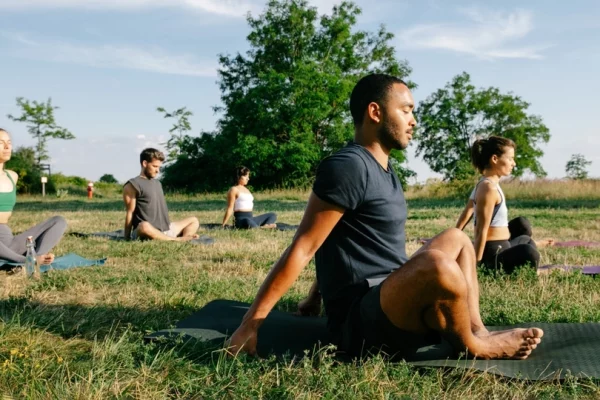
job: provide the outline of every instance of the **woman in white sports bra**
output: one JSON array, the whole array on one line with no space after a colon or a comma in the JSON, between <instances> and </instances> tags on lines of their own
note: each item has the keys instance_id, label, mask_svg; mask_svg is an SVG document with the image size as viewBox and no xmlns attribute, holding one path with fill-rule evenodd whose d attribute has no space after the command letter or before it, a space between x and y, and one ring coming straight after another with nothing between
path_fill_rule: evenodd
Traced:
<instances>
[{"instance_id":1,"label":"woman in white sports bra","mask_svg":"<svg viewBox=\"0 0 600 400\"><path fill-rule=\"evenodd\" d=\"M530 222L522 216L509 221L505 198L499 183L500 178L511 174L513 169L516 165L514 160L516 145L511 139L496 136L492 136L486 139L476 140L471 149L471 156L473 164L483 176L473 190L464 210L456 223L456 227L462 230L474 215L475 237L474 244L477 260L481 264L493 268L503 268L505 272L509 273L519 266L530 265L537 268L540 257L535 241L531 238L532 232Z\"/></svg>"},{"instance_id":2,"label":"woman in white sports bra","mask_svg":"<svg viewBox=\"0 0 600 400\"><path fill-rule=\"evenodd\" d=\"M246 167L236 167L235 181L237 185L230 188L227 194L227 207L222 224L224 228L233 214L234 218L234 226L239 229L247 229L260 227L263 228L276 228L275 222L277 217L275 213L268 213L253 217L253 197L247 187L250 175L250 170Z\"/></svg>"}]
</instances>

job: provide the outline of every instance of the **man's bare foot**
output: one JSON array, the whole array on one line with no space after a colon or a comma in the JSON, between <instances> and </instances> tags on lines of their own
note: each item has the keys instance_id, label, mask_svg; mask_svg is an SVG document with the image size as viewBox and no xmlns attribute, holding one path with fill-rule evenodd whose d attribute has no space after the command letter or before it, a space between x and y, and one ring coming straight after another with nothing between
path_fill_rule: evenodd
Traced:
<instances>
[{"instance_id":1,"label":"man's bare foot","mask_svg":"<svg viewBox=\"0 0 600 400\"><path fill-rule=\"evenodd\" d=\"M554 239L542 239L544 240L539 240L535 241L536 245L538 248L547 247L553 246L555 242Z\"/></svg>"},{"instance_id":2,"label":"man's bare foot","mask_svg":"<svg viewBox=\"0 0 600 400\"><path fill-rule=\"evenodd\" d=\"M488 359L511 359L522 360L526 359L539 344L544 333L540 328L531 328L525 329L519 328L501 332L484 337L478 338L484 342L484 349L478 354L474 354L477 358Z\"/></svg>"},{"instance_id":3,"label":"man's bare foot","mask_svg":"<svg viewBox=\"0 0 600 400\"><path fill-rule=\"evenodd\" d=\"M273 229L277 227L277 225L273 223L274 224L266 224L261 226L261 228L266 229Z\"/></svg>"},{"instance_id":4,"label":"man's bare foot","mask_svg":"<svg viewBox=\"0 0 600 400\"><path fill-rule=\"evenodd\" d=\"M47 265L51 264L54 260L55 258L54 254L50 253L47 254L39 255L36 257L37 264L40 265Z\"/></svg>"}]
</instances>

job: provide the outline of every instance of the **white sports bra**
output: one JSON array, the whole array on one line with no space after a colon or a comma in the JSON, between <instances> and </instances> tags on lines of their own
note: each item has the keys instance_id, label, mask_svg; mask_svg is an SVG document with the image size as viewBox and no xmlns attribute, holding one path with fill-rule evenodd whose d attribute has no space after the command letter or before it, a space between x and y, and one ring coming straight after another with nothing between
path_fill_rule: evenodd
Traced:
<instances>
[{"instance_id":1,"label":"white sports bra","mask_svg":"<svg viewBox=\"0 0 600 400\"><path fill-rule=\"evenodd\" d=\"M251 193L241 192L243 193L239 193L234 203L234 213L235 211L244 210L253 210L253 196Z\"/></svg>"},{"instance_id":2,"label":"white sports bra","mask_svg":"<svg viewBox=\"0 0 600 400\"><path fill-rule=\"evenodd\" d=\"M508 212L507 208L504 194L502 190L498 184L496 186L501 198L501 202L495 205L490 226L491 227L508 227ZM476 207L475 196L477 187L483 180L487 180L493 183L492 181L486 178L482 178L477 184L470 195L470 199L473 200L474 207L474 211L473 218L474 224L476 224Z\"/></svg>"}]
</instances>

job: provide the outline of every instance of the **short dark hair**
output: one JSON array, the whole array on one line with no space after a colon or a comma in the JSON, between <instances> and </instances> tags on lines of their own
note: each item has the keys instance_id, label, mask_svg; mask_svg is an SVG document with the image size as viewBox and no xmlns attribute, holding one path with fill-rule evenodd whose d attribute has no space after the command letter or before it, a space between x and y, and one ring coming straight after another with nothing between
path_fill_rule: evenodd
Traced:
<instances>
[{"instance_id":1,"label":"short dark hair","mask_svg":"<svg viewBox=\"0 0 600 400\"><path fill-rule=\"evenodd\" d=\"M234 177L235 183L237 184L240 178L250 173L250 169L244 166L238 166L237 168L236 166Z\"/></svg>"},{"instance_id":2,"label":"short dark hair","mask_svg":"<svg viewBox=\"0 0 600 400\"><path fill-rule=\"evenodd\" d=\"M350 109L353 120L355 126L359 126L363 123L365 111L370 103L374 102L378 104L383 105L389 92L394 84L402 84L409 87L403 80L394 76L385 74L370 74L360 79L353 89L350 99Z\"/></svg>"},{"instance_id":3,"label":"short dark hair","mask_svg":"<svg viewBox=\"0 0 600 400\"><path fill-rule=\"evenodd\" d=\"M8 131L2 128L0 128L0 131L4 132L9 133Z\"/></svg>"},{"instance_id":4,"label":"short dark hair","mask_svg":"<svg viewBox=\"0 0 600 400\"><path fill-rule=\"evenodd\" d=\"M491 136L487 138L476 140L472 146L471 151L471 160L473 165L481 172L489 166L489 162L492 156L495 155L499 157L505 152L507 147L511 147L516 150L516 145L514 141L508 138L497 136Z\"/></svg>"},{"instance_id":5,"label":"short dark hair","mask_svg":"<svg viewBox=\"0 0 600 400\"><path fill-rule=\"evenodd\" d=\"M148 162L152 162L154 160L158 160L162 162L166 159L165 158L164 153L154 148L146 148L141 152L140 157L140 163L141 165L144 161Z\"/></svg>"}]
</instances>

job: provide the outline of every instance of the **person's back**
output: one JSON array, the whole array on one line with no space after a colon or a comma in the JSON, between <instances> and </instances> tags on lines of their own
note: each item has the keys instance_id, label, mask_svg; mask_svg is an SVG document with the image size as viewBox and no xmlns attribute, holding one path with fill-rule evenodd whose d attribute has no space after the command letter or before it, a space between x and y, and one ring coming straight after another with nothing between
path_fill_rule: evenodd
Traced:
<instances>
[{"instance_id":1,"label":"person's back","mask_svg":"<svg viewBox=\"0 0 600 400\"><path fill-rule=\"evenodd\" d=\"M161 231L165 231L169 230L170 223L166 201L161 183L156 179L150 179L140 176L130 179L127 183L132 185L137 192L135 208L132 221L132 229L136 229L139 224L144 221L149 223L157 229Z\"/></svg>"},{"instance_id":2,"label":"person's back","mask_svg":"<svg viewBox=\"0 0 600 400\"><path fill-rule=\"evenodd\" d=\"M345 318L352 301L366 292L369 288L381 283L388 275L407 261L405 246L405 225L407 213L403 191L399 180L389 163L386 171L369 152L359 144L351 143L325 160L319 166L313 191L322 200L340 206L346 210L340 221L334 228L316 254L315 259L318 282L324 302L330 328L335 331Z\"/></svg>"}]
</instances>

